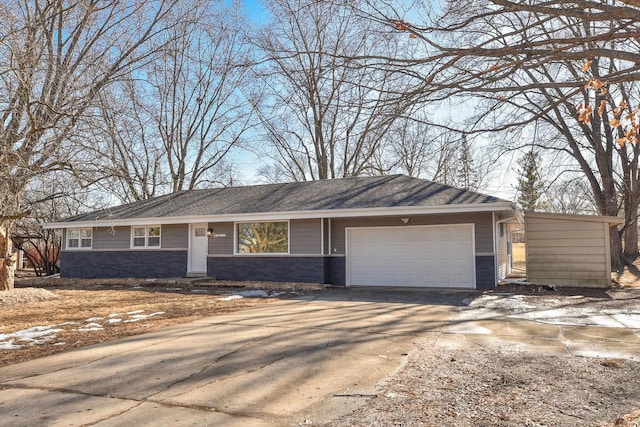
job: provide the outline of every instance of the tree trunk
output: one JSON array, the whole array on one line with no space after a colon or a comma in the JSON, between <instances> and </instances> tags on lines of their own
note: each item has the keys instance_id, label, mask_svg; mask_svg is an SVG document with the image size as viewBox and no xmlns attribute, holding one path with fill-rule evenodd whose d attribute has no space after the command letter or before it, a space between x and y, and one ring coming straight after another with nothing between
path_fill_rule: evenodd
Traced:
<instances>
[{"instance_id":1,"label":"tree trunk","mask_svg":"<svg viewBox=\"0 0 640 427\"><path fill-rule=\"evenodd\" d=\"M627 262L631 262L637 258L639 254L638 245L638 232L637 223L638 222L634 221L628 225L624 232L624 256Z\"/></svg>"},{"instance_id":2,"label":"tree trunk","mask_svg":"<svg viewBox=\"0 0 640 427\"><path fill-rule=\"evenodd\" d=\"M14 288L14 276L16 260L15 254L13 254L12 247L12 243L10 237L10 226L6 224L1 224L0 227L0 291L10 290Z\"/></svg>"},{"instance_id":3,"label":"tree trunk","mask_svg":"<svg viewBox=\"0 0 640 427\"><path fill-rule=\"evenodd\" d=\"M616 271L621 269L625 266L625 261L623 252L621 234L619 230L615 227L611 227L610 230L611 261L611 266L612 270Z\"/></svg>"},{"instance_id":4,"label":"tree trunk","mask_svg":"<svg viewBox=\"0 0 640 427\"><path fill-rule=\"evenodd\" d=\"M14 289L14 279L15 265L8 265L5 261L5 259L0 259L0 291L6 291Z\"/></svg>"}]
</instances>

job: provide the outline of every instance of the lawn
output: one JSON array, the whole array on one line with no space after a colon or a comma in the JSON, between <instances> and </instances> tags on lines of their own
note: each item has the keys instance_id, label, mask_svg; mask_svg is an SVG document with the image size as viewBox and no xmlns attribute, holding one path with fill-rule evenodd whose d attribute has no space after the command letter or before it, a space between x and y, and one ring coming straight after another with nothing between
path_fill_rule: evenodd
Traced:
<instances>
[{"instance_id":1,"label":"lawn","mask_svg":"<svg viewBox=\"0 0 640 427\"><path fill-rule=\"evenodd\" d=\"M15 295L0 295L0 367L80 347L129 336L176 324L184 323L205 317L245 309L320 288L312 285L290 284L211 282L167 281L147 281L143 279L77 280L59 279L25 279L17 281Z\"/></svg>"}]
</instances>

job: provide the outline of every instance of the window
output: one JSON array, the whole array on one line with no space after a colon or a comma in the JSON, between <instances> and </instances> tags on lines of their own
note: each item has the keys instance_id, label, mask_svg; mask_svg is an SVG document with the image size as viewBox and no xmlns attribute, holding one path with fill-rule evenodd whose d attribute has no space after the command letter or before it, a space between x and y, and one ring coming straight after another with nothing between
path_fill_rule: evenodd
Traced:
<instances>
[{"instance_id":1,"label":"window","mask_svg":"<svg viewBox=\"0 0 640 427\"><path fill-rule=\"evenodd\" d=\"M237 254L278 253L289 253L289 222L253 222L251 223L237 223Z\"/></svg>"},{"instance_id":2,"label":"window","mask_svg":"<svg viewBox=\"0 0 640 427\"><path fill-rule=\"evenodd\" d=\"M67 249L92 249L92 228L82 228L80 229L68 229L67 234Z\"/></svg>"},{"instance_id":3,"label":"window","mask_svg":"<svg viewBox=\"0 0 640 427\"><path fill-rule=\"evenodd\" d=\"M131 246L134 248L159 248L160 246L161 229L159 225L154 226L148 226L132 227L132 241Z\"/></svg>"}]
</instances>

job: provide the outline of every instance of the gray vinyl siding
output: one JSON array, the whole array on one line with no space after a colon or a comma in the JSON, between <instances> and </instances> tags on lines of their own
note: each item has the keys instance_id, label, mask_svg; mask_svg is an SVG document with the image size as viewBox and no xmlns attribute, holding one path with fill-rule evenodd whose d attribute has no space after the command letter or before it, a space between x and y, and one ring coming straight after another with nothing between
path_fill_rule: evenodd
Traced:
<instances>
[{"instance_id":1,"label":"gray vinyl siding","mask_svg":"<svg viewBox=\"0 0 640 427\"><path fill-rule=\"evenodd\" d=\"M121 226L123 227L99 227L93 229L93 237L92 248L95 250L121 250L130 248L131 227Z\"/></svg>"},{"instance_id":2,"label":"gray vinyl siding","mask_svg":"<svg viewBox=\"0 0 640 427\"><path fill-rule=\"evenodd\" d=\"M331 255L340 255L345 254L345 227L351 227L403 226L402 218L409 218L408 226L469 223L475 224L475 249L476 253L493 254L493 222L492 213L484 213L464 214L430 215L414 216L375 217L361 218L340 218L332 219L331 232Z\"/></svg>"},{"instance_id":3,"label":"gray vinyl siding","mask_svg":"<svg viewBox=\"0 0 640 427\"><path fill-rule=\"evenodd\" d=\"M208 255L232 255L234 252L234 222L224 222L222 223L209 223L208 227L212 229L216 236L208 239ZM224 234L224 238L220 236Z\"/></svg>"},{"instance_id":4,"label":"gray vinyl siding","mask_svg":"<svg viewBox=\"0 0 640 427\"><path fill-rule=\"evenodd\" d=\"M289 234L290 253L298 255L320 255L322 250L321 219L303 219L301 220L291 220Z\"/></svg>"},{"instance_id":5,"label":"gray vinyl siding","mask_svg":"<svg viewBox=\"0 0 640 427\"><path fill-rule=\"evenodd\" d=\"M130 249L131 245L131 226L122 226L120 227L99 227L93 229L93 242L92 249L97 250L123 250ZM161 247L164 249L186 249L188 245L188 225L184 224L176 225L161 225Z\"/></svg>"},{"instance_id":6,"label":"gray vinyl siding","mask_svg":"<svg viewBox=\"0 0 640 427\"><path fill-rule=\"evenodd\" d=\"M537 217L533 214L526 214L525 219L526 248L527 280L534 283L540 283L569 286L602 287L608 287L611 281L610 272L609 227L608 222L603 222L558 216L554 219L549 213L542 217Z\"/></svg>"},{"instance_id":7,"label":"gray vinyl siding","mask_svg":"<svg viewBox=\"0 0 640 427\"><path fill-rule=\"evenodd\" d=\"M163 249L186 249L188 246L188 240L189 226L186 224L177 224L173 225L161 225L161 245Z\"/></svg>"}]
</instances>

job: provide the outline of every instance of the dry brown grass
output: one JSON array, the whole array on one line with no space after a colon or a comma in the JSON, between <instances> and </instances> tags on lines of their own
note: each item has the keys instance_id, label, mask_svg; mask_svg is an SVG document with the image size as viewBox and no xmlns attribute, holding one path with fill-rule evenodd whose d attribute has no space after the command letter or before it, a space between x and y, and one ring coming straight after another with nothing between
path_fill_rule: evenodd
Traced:
<instances>
[{"instance_id":1,"label":"dry brown grass","mask_svg":"<svg viewBox=\"0 0 640 427\"><path fill-rule=\"evenodd\" d=\"M54 293L58 298L41 301L1 305L0 314L0 334L7 334L37 326L54 326L63 330L55 334L55 338L42 344L30 345L26 342L14 342L26 346L15 350L0 350L0 367L76 348L138 334L164 327L268 303L319 287L300 285L280 285L264 283L218 283L158 282L148 283L138 280L37 280L19 281L17 287L38 286ZM221 302L221 297L235 291L241 291L256 288L286 292L275 298L244 298ZM101 330L83 331L78 330L92 322L88 320L96 318L93 322L102 325ZM147 315L159 312L163 313L133 322L135 314ZM119 323L108 323L108 319L121 318Z\"/></svg>"},{"instance_id":2,"label":"dry brown grass","mask_svg":"<svg viewBox=\"0 0 640 427\"><path fill-rule=\"evenodd\" d=\"M626 288L633 288L640 289L640 258L631 265L624 266L624 268L619 271L612 271L612 279L619 284Z\"/></svg>"},{"instance_id":3,"label":"dry brown grass","mask_svg":"<svg viewBox=\"0 0 640 427\"><path fill-rule=\"evenodd\" d=\"M614 425L616 427L640 427L640 410L628 414L624 416L617 419Z\"/></svg>"},{"instance_id":4,"label":"dry brown grass","mask_svg":"<svg viewBox=\"0 0 640 427\"><path fill-rule=\"evenodd\" d=\"M512 243L512 259L514 263L519 262L525 263L526 259L526 252L525 243Z\"/></svg>"}]
</instances>

